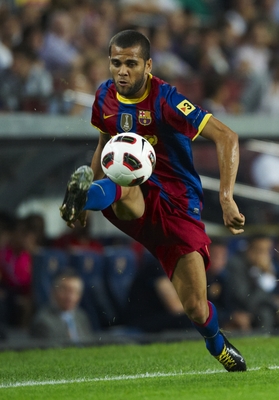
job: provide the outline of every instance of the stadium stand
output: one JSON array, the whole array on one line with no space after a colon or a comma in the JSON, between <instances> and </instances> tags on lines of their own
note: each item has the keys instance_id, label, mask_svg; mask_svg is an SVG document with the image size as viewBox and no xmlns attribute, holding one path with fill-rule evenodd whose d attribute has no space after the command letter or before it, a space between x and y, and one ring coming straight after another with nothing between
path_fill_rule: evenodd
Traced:
<instances>
[{"instance_id":1,"label":"stadium stand","mask_svg":"<svg viewBox=\"0 0 279 400\"><path fill-rule=\"evenodd\" d=\"M34 306L36 310L42 306L48 303L50 297L51 287L52 281L56 275L64 270L68 264L68 254L58 249L54 249L42 248L37 253L33 255L32 285L33 296L33 300Z\"/></svg>"},{"instance_id":2,"label":"stadium stand","mask_svg":"<svg viewBox=\"0 0 279 400\"><path fill-rule=\"evenodd\" d=\"M112 304L114 304L116 314L113 323L116 324L121 324L122 320L122 314L128 301L129 290L135 276L137 269L137 259L135 251L127 246L108 246L105 250L105 254L104 275L107 292L111 300Z\"/></svg>"},{"instance_id":3,"label":"stadium stand","mask_svg":"<svg viewBox=\"0 0 279 400\"><path fill-rule=\"evenodd\" d=\"M81 251L70 252L69 261L70 265L76 270L83 280L84 284L84 293L81 302L81 306L84 308L88 315L94 328L104 329L112 325L115 315L114 307L107 293L105 285L104 273L105 259L103 255L97 252L81 250Z\"/></svg>"},{"instance_id":4,"label":"stadium stand","mask_svg":"<svg viewBox=\"0 0 279 400\"><path fill-rule=\"evenodd\" d=\"M128 300L128 293L137 269L137 257L135 251L131 248L127 246L107 246L103 255L98 252L87 250L80 250L69 252L54 248L44 248L33 255L33 263L32 286L34 306L35 310L37 310L50 302L51 286L54 278L68 267L73 268L80 276L84 283L84 293L80 304L87 313L94 328L102 330L121 323L121 315Z\"/></svg>"}]
</instances>

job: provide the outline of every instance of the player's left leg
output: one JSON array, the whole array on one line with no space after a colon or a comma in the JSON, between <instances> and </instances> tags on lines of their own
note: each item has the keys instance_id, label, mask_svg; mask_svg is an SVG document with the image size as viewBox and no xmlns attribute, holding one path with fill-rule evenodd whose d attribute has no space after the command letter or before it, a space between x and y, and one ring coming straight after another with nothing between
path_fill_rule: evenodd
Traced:
<instances>
[{"instance_id":1,"label":"player's left leg","mask_svg":"<svg viewBox=\"0 0 279 400\"><path fill-rule=\"evenodd\" d=\"M181 257L178 262L173 274L172 282L177 292L186 313L192 322L194 326L205 339L207 350L229 371L246 371L246 366L245 361L237 349L232 346L220 331L217 312L215 306L207 300L206 277L204 263L202 256L197 252L192 252Z\"/></svg>"}]
</instances>

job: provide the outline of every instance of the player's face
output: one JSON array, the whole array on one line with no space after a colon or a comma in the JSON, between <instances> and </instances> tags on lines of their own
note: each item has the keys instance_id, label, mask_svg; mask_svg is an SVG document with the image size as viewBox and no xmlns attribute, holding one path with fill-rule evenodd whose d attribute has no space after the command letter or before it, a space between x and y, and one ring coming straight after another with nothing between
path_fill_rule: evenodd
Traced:
<instances>
[{"instance_id":1,"label":"player's face","mask_svg":"<svg viewBox=\"0 0 279 400\"><path fill-rule=\"evenodd\" d=\"M141 54L141 46L136 46L127 48L123 48L113 45L111 49L110 64L110 71L118 93L125 98L140 98L144 93L146 88L148 76L151 71L152 64L152 60L144 61Z\"/></svg>"}]
</instances>

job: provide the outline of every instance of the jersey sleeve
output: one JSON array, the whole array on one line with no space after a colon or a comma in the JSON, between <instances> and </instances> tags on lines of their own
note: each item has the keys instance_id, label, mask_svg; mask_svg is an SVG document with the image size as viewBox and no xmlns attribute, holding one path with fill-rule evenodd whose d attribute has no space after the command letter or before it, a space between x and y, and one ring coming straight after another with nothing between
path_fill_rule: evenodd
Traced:
<instances>
[{"instance_id":1,"label":"jersey sleeve","mask_svg":"<svg viewBox=\"0 0 279 400\"><path fill-rule=\"evenodd\" d=\"M212 114L203 109L199 106L194 104L187 98L183 95L177 91L175 87L170 87L167 96L166 94L165 100L162 104L162 117L165 123L171 125L173 129L179 132L184 134L192 140L193 140L199 135L211 116Z\"/></svg>"}]
</instances>

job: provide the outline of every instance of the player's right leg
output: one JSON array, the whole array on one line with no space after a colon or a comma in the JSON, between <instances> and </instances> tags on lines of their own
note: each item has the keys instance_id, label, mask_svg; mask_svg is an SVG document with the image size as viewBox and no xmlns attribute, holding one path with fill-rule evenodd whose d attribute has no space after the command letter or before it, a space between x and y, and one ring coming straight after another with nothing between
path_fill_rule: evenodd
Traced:
<instances>
[{"instance_id":1,"label":"player's right leg","mask_svg":"<svg viewBox=\"0 0 279 400\"><path fill-rule=\"evenodd\" d=\"M60 211L61 216L66 222L71 223L75 222L79 217L83 210L102 210L111 205L117 217L124 220L129 220L141 217L144 212L144 201L140 186L130 187L121 187L107 178L93 182L94 176L92 169L85 165L78 168L71 176L68 182L66 192Z\"/></svg>"}]
</instances>

